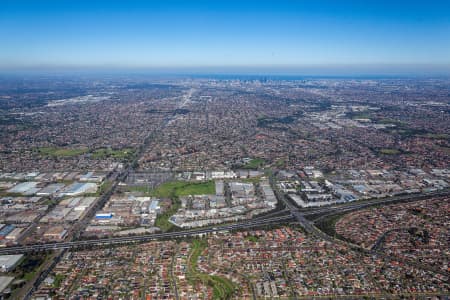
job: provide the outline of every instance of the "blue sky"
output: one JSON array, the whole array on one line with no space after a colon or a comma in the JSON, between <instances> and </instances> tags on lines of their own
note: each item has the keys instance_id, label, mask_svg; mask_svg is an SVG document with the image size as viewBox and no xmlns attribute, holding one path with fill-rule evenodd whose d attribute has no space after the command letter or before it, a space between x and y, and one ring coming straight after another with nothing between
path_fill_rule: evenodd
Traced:
<instances>
[{"instance_id":1,"label":"blue sky","mask_svg":"<svg viewBox=\"0 0 450 300\"><path fill-rule=\"evenodd\" d=\"M55 67L102 67L153 68L226 67L252 67L271 66L291 68L297 66L370 65L421 65L442 67L450 65L450 1L344 1L326 1L322 0L306 1L233 1L186 1L164 0L158 1L42 0L36 1L0 0L0 68Z\"/></svg>"}]
</instances>

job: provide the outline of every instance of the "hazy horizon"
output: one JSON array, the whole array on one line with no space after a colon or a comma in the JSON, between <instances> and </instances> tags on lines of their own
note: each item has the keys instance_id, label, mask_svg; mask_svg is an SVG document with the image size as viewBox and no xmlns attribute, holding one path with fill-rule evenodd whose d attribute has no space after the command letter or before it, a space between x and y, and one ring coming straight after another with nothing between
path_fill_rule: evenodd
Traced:
<instances>
[{"instance_id":1,"label":"hazy horizon","mask_svg":"<svg viewBox=\"0 0 450 300\"><path fill-rule=\"evenodd\" d=\"M198 1L192 2L171 0L167 1L129 1L120 3L100 0L92 1L62 1L46 0L37 2L24 0L12 1L2 1L0 16L0 31L3 46L0 50L0 71L97 69L172 70L195 72L205 70L217 72L271 72L329 74L334 72L382 74L450 74L450 15L450 3L443 1L416 2L406 1L345 1L337 3L333 1L296 2L288 1Z\"/></svg>"},{"instance_id":2,"label":"hazy horizon","mask_svg":"<svg viewBox=\"0 0 450 300\"><path fill-rule=\"evenodd\" d=\"M96 74L149 75L172 76L176 75L185 76L219 76L223 75L264 76L298 76L349 77L353 76L358 77L382 76L419 77L446 77L450 76L450 64L448 65L316 65L294 66L212 66L156 67L146 66L136 67L114 66L41 66L17 68L6 68L0 69L0 74L6 75L11 74L25 75L29 74L39 75L46 74L50 75L85 74Z\"/></svg>"}]
</instances>

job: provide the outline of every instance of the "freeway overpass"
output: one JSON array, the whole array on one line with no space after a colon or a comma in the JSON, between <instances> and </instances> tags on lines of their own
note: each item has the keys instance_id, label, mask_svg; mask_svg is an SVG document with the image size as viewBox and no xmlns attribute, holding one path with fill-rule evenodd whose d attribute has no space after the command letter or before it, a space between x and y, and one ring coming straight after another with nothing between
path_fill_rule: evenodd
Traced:
<instances>
[{"instance_id":1,"label":"freeway overpass","mask_svg":"<svg viewBox=\"0 0 450 300\"><path fill-rule=\"evenodd\" d=\"M301 211L304 216L308 219L312 220L316 222L320 219L333 215L363 209L371 206L380 205L387 205L397 203L402 203L418 201L426 199L433 197L441 197L450 195L450 189L446 189L444 190L427 193L419 194L413 194L401 195L385 198L375 199L363 201L357 201L345 204L335 205L330 206L326 207Z\"/></svg>"},{"instance_id":2,"label":"freeway overpass","mask_svg":"<svg viewBox=\"0 0 450 300\"><path fill-rule=\"evenodd\" d=\"M415 195L406 195L381 199L377 199L363 202L332 206L304 211L297 208L281 194L277 190L277 196L283 201L286 206L286 211L276 212L282 214L278 216L273 216L269 215L260 217L250 220L233 224L192 230L163 233L134 236L105 238L101 239L85 240L77 240L65 242L36 244L29 245L0 248L0 255L7 254L15 254L39 251L45 251L61 249L74 249L92 246L113 245L141 242L160 239L180 238L224 231L252 228L265 225L282 223L296 220L307 232L325 240L333 239L318 229L314 224L318 220L324 217L360 209L375 205L382 205L400 202L406 202L417 201L432 197L447 196L450 194L449 190L435 192L427 194Z\"/></svg>"},{"instance_id":3,"label":"freeway overpass","mask_svg":"<svg viewBox=\"0 0 450 300\"><path fill-rule=\"evenodd\" d=\"M234 224L208 228L202 228L194 230L173 232L135 236L119 237L106 238L102 239L72 241L68 242L48 243L9 247L0 249L0 255L9 254L15 254L39 251L45 251L63 249L73 249L92 246L117 245L138 242L143 242L160 239L179 238L194 236L205 234L232 230L252 228L255 227L272 224L277 224L293 220L292 215L284 215L286 216L281 216L257 220L251 220Z\"/></svg>"}]
</instances>

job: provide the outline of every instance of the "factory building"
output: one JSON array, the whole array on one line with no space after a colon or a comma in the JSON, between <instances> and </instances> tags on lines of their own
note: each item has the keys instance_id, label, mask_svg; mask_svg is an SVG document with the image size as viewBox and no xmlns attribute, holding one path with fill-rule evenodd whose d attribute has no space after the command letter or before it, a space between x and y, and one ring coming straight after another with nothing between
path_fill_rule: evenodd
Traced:
<instances>
[{"instance_id":1,"label":"factory building","mask_svg":"<svg viewBox=\"0 0 450 300\"><path fill-rule=\"evenodd\" d=\"M113 214L111 213L97 213L95 216L96 219L111 219L113 216Z\"/></svg>"},{"instance_id":2,"label":"factory building","mask_svg":"<svg viewBox=\"0 0 450 300\"><path fill-rule=\"evenodd\" d=\"M0 255L0 267L2 272L8 272L13 270L17 265L24 255L23 254L19 254L17 255Z\"/></svg>"}]
</instances>

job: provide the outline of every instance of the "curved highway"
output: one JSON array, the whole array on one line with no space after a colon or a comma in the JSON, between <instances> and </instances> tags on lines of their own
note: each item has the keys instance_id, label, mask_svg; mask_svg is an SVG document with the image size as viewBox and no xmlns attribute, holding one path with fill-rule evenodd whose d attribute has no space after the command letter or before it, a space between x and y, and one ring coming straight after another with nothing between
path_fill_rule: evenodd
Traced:
<instances>
[{"instance_id":1,"label":"curved highway","mask_svg":"<svg viewBox=\"0 0 450 300\"><path fill-rule=\"evenodd\" d=\"M378 199L357 203L338 205L304 211L297 208L279 192L276 193L278 198L282 200L287 209L275 213L279 214L285 212L290 214L278 216L273 216L269 215L246 221L233 224L191 230L124 237L116 237L88 240L79 240L64 242L37 244L0 248L0 255L7 254L15 254L40 251L45 251L61 249L73 249L92 246L113 245L142 242L159 239L179 238L224 231L250 228L264 225L281 223L296 220L307 232L317 236L326 240L330 237L317 228L314 223L322 218L332 215L360 209L375 205L387 204L395 202L407 202L423 200L430 197L445 196L449 195L449 190L417 195L404 195L382 199Z\"/></svg>"},{"instance_id":2,"label":"curved highway","mask_svg":"<svg viewBox=\"0 0 450 300\"><path fill-rule=\"evenodd\" d=\"M46 251L60 249L78 248L92 246L123 244L138 242L142 242L159 239L176 238L180 238L205 234L217 232L248 228L271 224L277 224L283 222L289 221L294 218L290 215L282 216L258 220L251 220L244 222L228 225L185 231L173 232L154 234L134 236L108 238L91 240L83 240L67 242L49 243L28 245L11 247L0 249L0 255L7 254L14 254L38 251Z\"/></svg>"}]
</instances>

